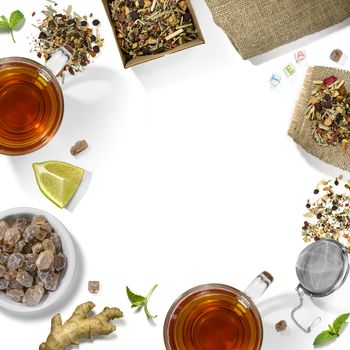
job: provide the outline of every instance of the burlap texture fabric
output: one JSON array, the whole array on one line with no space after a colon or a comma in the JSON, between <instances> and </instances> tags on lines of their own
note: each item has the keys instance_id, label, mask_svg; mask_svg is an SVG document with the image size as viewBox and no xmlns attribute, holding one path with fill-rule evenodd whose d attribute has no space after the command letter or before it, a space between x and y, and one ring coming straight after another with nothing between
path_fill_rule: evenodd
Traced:
<instances>
[{"instance_id":1,"label":"burlap texture fabric","mask_svg":"<svg viewBox=\"0 0 350 350\"><path fill-rule=\"evenodd\" d=\"M302 37L319 31L341 22L350 16L350 0L205 0L213 15L214 20L218 26L222 28L232 43L243 58L246 59L265 53L279 46L296 40Z\"/></svg>"},{"instance_id":2,"label":"burlap texture fabric","mask_svg":"<svg viewBox=\"0 0 350 350\"><path fill-rule=\"evenodd\" d=\"M314 87L313 80L323 80L327 77L333 75L341 80L345 80L345 85L348 89L350 86L350 72L336 68L317 66L308 69L303 88L297 102L293 117L288 132L289 136L306 151L321 160L327 163L347 171L350 171L350 148L344 152L340 146L334 146L330 145L325 147L319 146L312 136L312 130L309 122L304 117L312 91Z\"/></svg>"}]
</instances>

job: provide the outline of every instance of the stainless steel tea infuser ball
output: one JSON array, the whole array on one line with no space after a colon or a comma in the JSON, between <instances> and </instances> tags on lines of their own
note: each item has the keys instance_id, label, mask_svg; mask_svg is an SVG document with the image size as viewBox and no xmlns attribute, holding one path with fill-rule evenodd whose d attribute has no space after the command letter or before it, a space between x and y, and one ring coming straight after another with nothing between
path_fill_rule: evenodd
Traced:
<instances>
[{"instance_id":1,"label":"stainless steel tea infuser ball","mask_svg":"<svg viewBox=\"0 0 350 350\"><path fill-rule=\"evenodd\" d=\"M302 251L299 256L296 265L296 272L299 282L299 284L296 289L300 299L300 304L291 311L291 318L302 331L309 333L314 323L306 328L299 324L294 315L296 311L300 309L303 305L303 298L305 294L311 297L324 297L331 294L342 286L348 276L349 270L349 262L347 250L337 241L330 239L326 239L317 241L311 244Z\"/></svg>"}]
</instances>

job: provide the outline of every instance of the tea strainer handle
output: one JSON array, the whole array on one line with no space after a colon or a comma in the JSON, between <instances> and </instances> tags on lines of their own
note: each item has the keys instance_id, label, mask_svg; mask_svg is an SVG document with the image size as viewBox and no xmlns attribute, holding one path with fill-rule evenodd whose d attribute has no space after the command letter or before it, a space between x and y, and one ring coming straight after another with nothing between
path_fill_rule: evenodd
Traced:
<instances>
[{"instance_id":1,"label":"tea strainer handle","mask_svg":"<svg viewBox=\"0 0 350 350\"><path fill-rule=\"evenodd\" d=\"M291 318L296 325L299 329L306 333L310 333L313 327L318 324L321 320L321 317L317 317L311 324L310 326L306 328L301 325L296 319L294 315L296 311L297 311L302 308L302 307L304 303L304 293L303 293L301 284L299 284L296 288L299 298L299 303L291 312Z\"/></svg>"},{"instance_id":2,"label":"tea strainer handle","mask_svg":"<svg viewBox=\"0 0 350 350\"><path fill-rule=\"evenodd\" d=\"M64 45L57 49L53 54L47 61L46 64L46 68L47 68L56 76L58 76L67 63L71 58L74 53L74 52L73 48L69 45L68 44L64 44Z\"/></svg>"},{"instance_id":3,"label":"tea strainer handle","mask_svg":"<svg viewBox=\"0 0 350 350\"><path fill-rule=\"evenodd\" d=\"M245 290L245 294L246 294L250 297L253 302L256 302L260 297L272 283L274 279L272 275L268 272L264 271L257 276Z\"/></svg>"}]
</instances>

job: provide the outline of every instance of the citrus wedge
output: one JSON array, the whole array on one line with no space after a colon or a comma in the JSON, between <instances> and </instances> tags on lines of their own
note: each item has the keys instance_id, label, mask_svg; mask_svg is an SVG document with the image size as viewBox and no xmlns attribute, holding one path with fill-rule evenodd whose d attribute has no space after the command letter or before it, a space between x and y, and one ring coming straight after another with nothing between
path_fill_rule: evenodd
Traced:
<instances>
[{"instance_id":1,"label":"citrus wedge","mask_svg":"<svg viewBox=\"0 0 350 350\"><path fill-rule=\"evenodd\" d=\"M42 193L51 201L56 205L61 208L65 207L70 201L80 185L84 173L84 169L75 166L68 163L57 161L46 161L48 162L37 163L33 163L33 167L37 183Z\"/></svg>"}]
</instances>

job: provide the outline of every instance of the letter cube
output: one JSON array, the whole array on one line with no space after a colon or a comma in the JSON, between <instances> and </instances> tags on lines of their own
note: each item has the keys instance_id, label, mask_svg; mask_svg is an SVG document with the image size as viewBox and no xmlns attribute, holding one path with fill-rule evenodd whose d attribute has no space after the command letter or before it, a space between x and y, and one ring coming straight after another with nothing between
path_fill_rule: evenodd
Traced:
<instances>
[{"instance_id":1,"label":"letter cube","mask_svg":"<svg viewBox=\"0 0 350 350\"><path fill-rule=\"evenodd\" d=\"M304 50L298 50L300 51L296 51L294 54L295 59L297 63L306 59L306 55Z\"/></svg>"},{"instance_id":2,"label":"letter cube","mask_svg":"<svg viewBox=\"0 0 350 350\"><path fill-rule=\"evenodd\" d=\"M296 69L293 64L289 63L291 64L289 64L283 68L283 69L287 76L289 76L293 75L296 71Z\"/></svg>"},{"instance_id":3,"label":"letter cube","mask_svg":"<svg viewBox=\"0 0 350 350\"><path fill-rule=\"evenodd\" d=\"M281 80L281 75L280 77L277 73L273 73L270 79L270 84L273 86L278 86L280 84Z\"/></svg>"}]
</instances>

